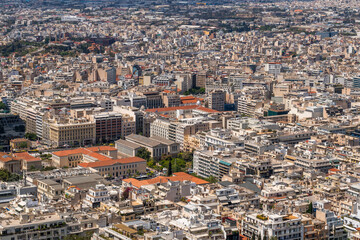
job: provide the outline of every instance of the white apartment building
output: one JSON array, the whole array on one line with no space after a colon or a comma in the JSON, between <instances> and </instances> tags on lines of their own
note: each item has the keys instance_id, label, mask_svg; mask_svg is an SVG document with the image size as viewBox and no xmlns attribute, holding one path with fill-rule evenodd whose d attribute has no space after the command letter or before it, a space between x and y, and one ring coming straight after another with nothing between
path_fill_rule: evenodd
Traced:
<instances>
[{"instance_id":1,"label":"white apartment building","mask_svg":"<svg viewBox=\"0 0 360 240\"><path fill-rule=\"evenodd\" d=\"M263 101L259 100L255 100L248 97L241 96L243 97L239 97L238 102L238 109L237 109L239 113L244 114L248 116L254 117L255 115L255 110L263 105L262 104Z\"/></svg>"},{"instance_id":2,"label":"white apartment building","mask_svg":"<svg viewBox=\"0 0 360 240\"><path fill-rule=\"evenodd\" d=\"M301 223L301 218L297 216L293 215L263 214L257 214L256 213L252 214L246 215L242 223L242 234L251 239L254 235L256 239L270 239L271 237L275 237L280 240L302 240L304 235L304 229Z\"/></svg>"},{"instance_id":3,"label":"white apartment building","mask_svg":"<svg viewBox=\"0 0 360 240\"><path fill-rule=\"evenodd\" d=\"M228 148L232 149L238 147L243 147L243 141L238 138L232 136L231 131L229 130L217 128L213 129L205 134L205 146L208 147L215 147Z\"/></svg>"},{"instance_id":4,"label":"white apartment building","mask_svg":"<svg viewBox=\"0 0 360 240\"><path fill-rule=\"evenodd\" d=\"M158 136L163 138L170 139L169 136L169 132L171 123L168 121L163 120L159 119L156 119L155 121L150 124L150 136Z\"/></svg>"},{"instance_id":5,"label":"white apartment building","mask_svg":"<svg viewBox=\"0 0 360 240\"><path fill-rule=\"evenodd\" d=\"M193 169L196 174L202 177L206 178L212 176L220 180L225 175L229 172L231 165L236 162L236 158L232 158L230 154L224 154L218 151L213 151L203 150L201 151L195 151L193 161Z\"/></svg>"},{"instance_id":6,"label":"white apartment building","mask_svg":"<svg viewBox=\"0 0 360 240\"><path fill-rule=\"evenodd\" d=\"M29 214L24 214L18 219L2 219L0 222L0 240L10 240L33 239L46 239L50 240L63 239L67 234L67 226L63 218L61 218L58 214L38 216L33 215Z\"/></svg>"},{"instance_id":7,"label":"white apartment building","mask_svg":"<svg viewBox=\"0 0 360 240\"><path fill-rule=\"evenodd\" d=\"M271 62L266 64L265 63L265 68L264 70L270 74L276 75L280 74L282 66L282 64L280 63L275 62Z\"/></svg>"},{"instance_id":8,"label":"white apartment building","mask_svg":"<svg viewBox=\"0 0 360 240\"><path fill-rule=\"evenodd\" d=\"M160 119L156 119L155 121L150 124L150 135L151 137L156 136L158 136L175 142L180 144L180 146L181 150L184 146L184 139L188 136L192 135L196 133L196 129L194 124L190 124L175 122L171 122L166 120Z\"/></svg>"},{"instance_id":9,"label":"white apartment building","mask_svg":"<svg viewBox=\"0 0 360 240\"><path fill-rule=\"evenodd\" d=\"M107 189L106 189L105 185L101 184L99 184L94 187L96 188L90 188L86 196L85 202L92 207L99 207L101 202L105 202L109 200L110 200L110 196Z\"/></svg>"},{"instance_id":10,"label":"white apartment building","mask_svg":"<svg viewBox=\"0 0 360 240\"><path fill-rule=\"evenodd\" d=\"M319 171L326 173L331 167L332 169L332 165L329 159L309 159L297 157L294 163L296 164L294 165L305 169Z\"/></svg>"},{"instance_id":11,"label":"white apartment building","mask_svg":"<svg viewBox=\"0 0 360 240\"><path fill-rule=\"evenodd\" d=\"M177 88L181 90L181 92L185 92L192 88L193 87L192 80L192 75L187 73L178 73L180 74L175 74L175 79L176 79L175 83L177 87Z\"/></svg>"}]
</instances>

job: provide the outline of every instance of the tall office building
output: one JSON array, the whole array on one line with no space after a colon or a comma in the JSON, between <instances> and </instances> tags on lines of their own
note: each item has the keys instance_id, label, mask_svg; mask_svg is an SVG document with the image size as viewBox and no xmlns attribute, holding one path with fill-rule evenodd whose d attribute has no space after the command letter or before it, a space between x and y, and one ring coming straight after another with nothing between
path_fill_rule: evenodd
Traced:
<instances>
[{"instance_id":1,"label":"tall office building","mask_svg":"<svg viewBox=\"0 0 360 240\"><path fill-rule=\"evenodd\" d=\"M205 88L206 84L206 72L204 71L205 72L200 72L196 74L196 87Z\"/></svg>"},{"instance_id":2,"label":"tall office building","mask_svg":"<svg viewBox=\"0 0 360 240\"><path fill-rule=\"evenodd\" d=\"M121 136L122 130L121 125L122 127L122 115L118 113L100 113L102 114L95 115L94 118L96 126L96 142L107 142L116 140L120 138Z\"/></svg>"},{"instance_id":3,"label":"tall office building","mask_svg":"<svg viewBox=\"0 0 360 240\"><path fill-rule=\"evenodd\" d=\"M360 88L360 77L354 77L353 80L353 88Z\"/></svg>"},{"instance_id":4,"label":"tall office building","mask_svg":"<svg viewBox=\"0 0 360 240\"><path fill-rule=\"evenodd\" d=\"M209 98L209 108L219 111L224 111L226 96L226 92L225 92L221 90L215 90L211 92L210 91Z\"/></svg>"}]
</instances>

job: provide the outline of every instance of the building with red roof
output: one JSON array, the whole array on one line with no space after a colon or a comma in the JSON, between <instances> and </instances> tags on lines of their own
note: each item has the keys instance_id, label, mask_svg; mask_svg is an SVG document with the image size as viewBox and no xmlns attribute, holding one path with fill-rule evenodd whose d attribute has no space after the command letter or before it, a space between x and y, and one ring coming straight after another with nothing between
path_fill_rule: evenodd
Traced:
<instances>
[{"instance_id":1,"label":"building with red roof","mask_svg":"<svg viewBox=\"0 0 360 240\"><path fill-rule=\"evenodd\" d=\"M138 180L134 178L123 179L123 183L124 187L128 187L141 188L142 186L160 183L165 183L169 181L190 181L198 185L208 184L209 182L193 176L184 172L176 172L170 177L159 176L155 178L144 180Z\"/></svg>"},{"instance_id":2,"label":"building with red roof","mask_svg":"<svg viewBox=\"0 0 360 240\"><path fill-rule=\"evenodd\" d=\"M199 98L192 96L184 96L186 97L181 97L180 99L181 101L181 105L184 106L198 105L198 103L202 103L201 104L205 101L204 100L203 98Z\"/></svg>"},{"instance_id":3,"label":"building with red roof","mask_svg":"<svg viewBox=\"0 0 360 240\"><path fill-rule=\"evenodd\" d=\"M10 153L0 152L0 169L5 169L12 173L19 173L21 170L21 160L11 155Z\"/></svg>"},{"instance_id":4,"label":"building with red roof","mask_svg":"<svg viewBox=\"0 0 360 240\"><path fill-rule=\"evenodd\" d=\"M42 159L38 157L35 157L31 155L27 152L24 152L20 153L14 153L13 156L19 160L21 161L22 169L25 170L38 170L42 169Z\"/></svg>"},{"instance_id":5,"label":"building with red roof","mask_svg":"<svg viewBox=\"0 0 360 240\"><path fill-rule=\"evenodd\" d=\"M80 148L55 152L52 153L52 157L53 165L57 167L76 167L87 168L93 172L106 177L108 176L125 178L133 175L136 173L144 173L146 170L146 162L144 159L137 157L131 157L119 159L117 156L117 149L113 147L107 146L95 146L97 147Z\"/></svg>"},{"instance_id":6,"label":"building with red roof","mask_svg":"<svg viewBox=\"0 0 360 240\"><path fill-rule=\"evenodd\" d=\"M112 159L103 161L89 162L78 163L78 167L86 168L101 175L105 177L108 176L124 178L128 177L137 173L145 173L146 169L146 162L144 159L137 157L128 157L130 158L116 159Z\"/></svg>"},{"instance_id":7,"label":"building with red roof","mask_svg":"<svg viewBox=\"0 0 360 240\"><path fill-rule=\"evenodd\" d=\"M58 151L52 153L52 164L56 167L76 167L79 163L84 162L88 162L105 161L117 158L117 149L113 147L107 146L98 146L96 147L84 148L80 148L68 150Z\"/></svg>"}]
</instances>

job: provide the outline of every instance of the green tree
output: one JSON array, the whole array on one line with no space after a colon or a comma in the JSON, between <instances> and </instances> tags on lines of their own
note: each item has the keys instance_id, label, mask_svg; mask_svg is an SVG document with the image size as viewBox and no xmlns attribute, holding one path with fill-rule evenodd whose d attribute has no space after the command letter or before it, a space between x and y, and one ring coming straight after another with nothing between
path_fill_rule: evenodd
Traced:
<instances>
[{"instance_id":1,"label":"green tree","mask_svg":"<svg viewBox=\"0 0 360 240\"><path fill-rule=\"evenodd\" d=\"M211 175L212 176L210 176L207 178L205 180L211 183L216 183L218 181L215 177Z\"/></svg>"},{"instance_id":2,"label":"green tree","mask_svg":"<svg viewBox=\"0 0 360 240\"><path fill-rule=\"evenodd\" d=\"M94 233L93 231L89 232L88 232L83 235L68 235L63 239L66 240L86 240L91 239L91 238Z\"/></svg>"},{"instance_id":3,"label":"green tree","mask_svg":"<svg viewBox=\"0 0 360 240\"><path fill-rule=\"evenodd\" d=\"M2 181L6 181L4 182L8 181L10 174L8 170L4 169L0 169L0 180Z\"/></svg>"},{"instance_id":4,"label":"green tree","mask_svg":"<svg viewBox=\"0 0 360 240\"><path fill-rule=\"evenodd\" d=\"M140 149L139 150L136 155L138 157L147 160L145 161L149 161L151 157L151 153L145 148L144 147Z\"/></svg>"},{"instance_id":5,"label":"green tree","mask_svg":"<svg viewBox=\"0 0 360 240\"><path fill-rule=\"evenodd\" d=\"M40 170L43 171L50 171L56 169L56 167L48 166L44 167Z\"/></svg>"},{"instance_id":6,"label":"green tree","mask_svg":"<svg viewBox=\"0 0 360 240\"><path fill-rule=\"evenodd\" d=\"M17 181L21 179L21 176L17 174L10 173L7 169L2 168L1 170L0 168L0 181L10 182L13 181Z\"/></svg>"},{"instance_id":7,"label":"green tree","mask_svg":"<svg viewBox=\"0 0 360 240\"><path fill-rule=\"evenodd\" d=\"M150 168L154 168L155 167L155 163L154 159L151 158L148 162L147 160L147 164Z\"/></svg>"},{"instance_id":8,"label":"green tree","mask_svg":"<svg viewBox=\"0 0 360 240\"><path fill-rule=\"evenodd\" d=\"M21 142L19 146L20 149L24 149L28 147L28 143L26 142Z\"/></svg>"},{"instance_id":9,"label":"green tree","mask_svg":"<svg viewBox=\"0 0 360 240\"><path fill-rule=\"evenodd\" d=\"M193 94L191 95L205 94L205 88L195 87L185 92L184 95L188 95Z\"/></svg>"},{"instance_id":10,"label":"green tree","mask_svg":"<svg viewBox=\"0 0 360 240\"><path fill-rule=\"evenodd\" d=\"M5 104L2 102L0 102L0 109L2 109L6 110L7 108L6 104Z\"/></svg>"},{"instance_id":11,"label":"green tree","mask_svg":"<svg viewBox=\"0 0 360 240\"><path fill-rule=\"evenodd\" d=\"M31 166L29 169L29 171L36 171L37 170L35 166Z\"/></svg>"},{"instance_id":12,"label":"green tree","mask_svg":"<svg viewBox=\"0 0 360 240\"><path fill-rule=\"evenodd\" d=\"M172 176L172 162L170 159L168 166L168 170L167 174L168 176Z\"/></svg>"},{"instance_id":13,"label":"green tree","mask_svg":"<svg viewBox=\"0 0 360 240\"><path fill-rule=\"evenodd\" d=\"M312 202L310 202L308 208L306 212L312 214L313 214L313 206Z\"/></svg>"},{"instance_id":14,"label":"green tree","mask_svg":"<svg viewBox=\"0 0 360 240\"><path fill-rule=\"evenodd\" d=\"M26 138L30 140L33 141L37 140L37 135L34 133L26 133L25 135L25 139Z\"/></svg>"}]
</instances>

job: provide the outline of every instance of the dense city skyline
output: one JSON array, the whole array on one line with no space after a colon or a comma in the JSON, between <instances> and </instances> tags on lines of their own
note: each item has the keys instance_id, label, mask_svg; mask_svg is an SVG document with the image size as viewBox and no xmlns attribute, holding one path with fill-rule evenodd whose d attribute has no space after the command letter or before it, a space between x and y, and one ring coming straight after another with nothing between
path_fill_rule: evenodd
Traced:
<instances>
[{"instance_id":1,"label":"dense city skyline","mask_svg":"<svg viewBox=\"0 0 360 240\"><path fill-rule=\"evenodd\" d=\"M336 1L325 0L305 1L251 1L77 0L1 0L0 5L0 240L132 240L360 240L360 102L360 2L352 0Z\"/></svg>"}]
</instances>

